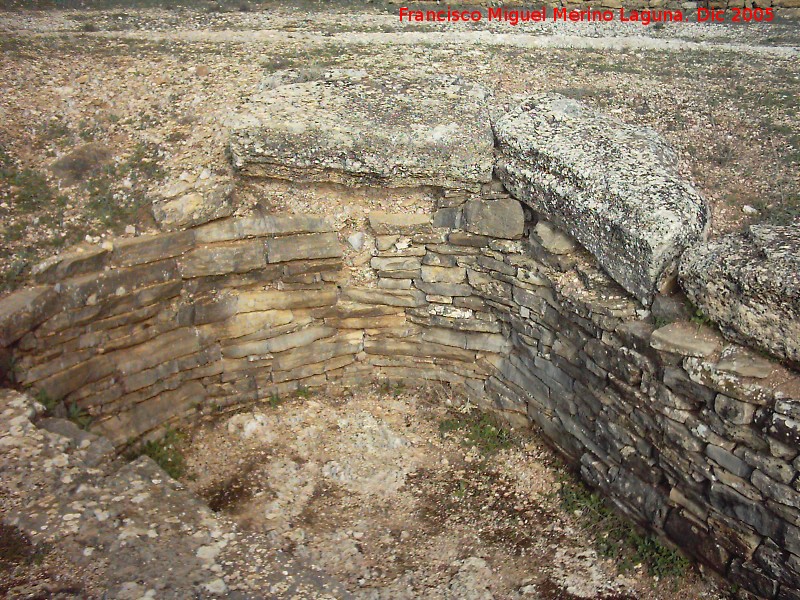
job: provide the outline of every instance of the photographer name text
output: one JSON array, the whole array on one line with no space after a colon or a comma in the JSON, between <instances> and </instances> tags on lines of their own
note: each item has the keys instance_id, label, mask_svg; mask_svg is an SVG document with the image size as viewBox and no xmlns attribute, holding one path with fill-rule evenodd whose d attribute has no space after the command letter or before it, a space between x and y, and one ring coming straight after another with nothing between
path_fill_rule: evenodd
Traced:
<instances>
[{"instance_id":1,"label":"photographer name text","mask_svg":"<svg viewBox=\"0 0 800 600\"><path fill-rule=\"evenodd\" d=\"M616 9L570 9L557 7L526 10L499 7L489 8L485 13L479 10L453 9L449 7L439 10L417 10L406 7L399 7L399 17L401 22L415 23L422 22L478 22L483 21L502 22L515 26L521 23L532 22L606 22L615 21L637 23L645 26L655 23L689 21L689 14L682 10L638 10L622 8ZM771 22L774 18L773 8L731 8L726 10L718 9L697 8L695 14L697 22L719 23L728 22L734 23Z\"/></svg>"}]
</instances>

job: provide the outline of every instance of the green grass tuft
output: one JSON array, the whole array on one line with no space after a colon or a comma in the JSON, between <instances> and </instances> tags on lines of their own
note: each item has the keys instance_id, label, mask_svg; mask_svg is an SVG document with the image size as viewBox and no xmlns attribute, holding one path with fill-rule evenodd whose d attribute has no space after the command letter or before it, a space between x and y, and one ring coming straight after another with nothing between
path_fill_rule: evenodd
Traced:
<instances>
[{"instance_id":1,"label":"green grass tuft","mask_svg":"<svg viewBox=\"0 0 800 600\"><path fill-rule=\"evenodd\" d=\"M76 403L71 403L67 409L67 415L68 419L84 430L88 429L93 420L90 414Z\"/></svg>"},{"instance_id":2,"label":"green grass tuft","mask_svg":"<svg viewBox=\"0 0 800 600\"><path fill-rule=\"evenodd\" d=\"M300 386L295 390L294 395L297 398L301 398L305 399L309 398L312 394L311 390L305 386Z\"/></svg>"},{"instance_id":3,"label":"green grass tuft","mask_svg":"<svg viewBox=\"0 0 800 600\"><path fill-rule=\"evenodd\" d=\"M56 408L60 402L60 400L54 398L49 395L47 391L43 389L38 389L33 398L45 408L45 415L50 416Z\"/></svg>"},{"instance_id":4,"label":"green grass tuft","mask_svg":"<svg viewBox=\"0 0 800 600\"><path fill-rule=\"evenodd\" d=\"M184 475L186 471L185 459L182 450L185 435L169 426L165 432L164 436L158 440L149 441L144 443L139 452L134 454L133 458L138 456L145 455L149 457L157 463L165 472L175 479L178 479Z\"/></svg>"},{"instance_id":5,"label":"green grass tuft","mask_svg":"<svg viewBox=\"0 0 800 600\"><path fill-rule=\"evenodd\" d=\"M280 395L276 393L272 393L268 399L268 403L270 407L275 408L279 407L284 401L280 396Z\"/></svg>"},{"instance_id":6,"label":"green grass tuft","mask_svg":"<svg viewBox=\"0 0 800 600\"><path fill-rule=\"evenodd\" d=\"M615 560L621 572L625 572L640 564L644 565L652 576L662 578L678 578L684 576L691 562L678 552L664 545L651 535L641 532L631 523L613 511L599 494L590 490L584 485L565 476L561 481L561 486L558 493L562 506L565 510L578 516L587 531L593 535L598 553L605 557Z\"/></svg>"},{"instance_id":7,"label":"green grass tuft","mask_svg":"<svg viewBox=\"0 0 800 600\"><path fill-rule=\"evenodd\" d=\"M477 448L483 456L489 456L514 445L515 441L510 431L497 422L491 415L485 413L476 416L466 415L460 415L442 420L439 424L440 433L443 437L450 433L457 432L461 434L461 443L470 448Z\"/></svg>"}]
</instances>

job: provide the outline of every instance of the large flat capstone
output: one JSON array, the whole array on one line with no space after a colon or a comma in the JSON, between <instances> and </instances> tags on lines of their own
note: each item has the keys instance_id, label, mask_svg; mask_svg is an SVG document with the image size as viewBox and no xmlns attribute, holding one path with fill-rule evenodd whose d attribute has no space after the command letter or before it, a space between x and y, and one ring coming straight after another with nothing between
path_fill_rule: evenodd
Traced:
<instances>
[{"instance_id":1,"label":"large flat capstone","mask_svg":"<svg viewBox=\"0 0 800 600\"><path fill-rule=\"evenodd\" d=\"M680 178L676 170L677 156L653 130L631 126L599 113L573 100L551 93L532 96L521 105L500 117L493 124L497 145L496 174L513 195L533 208L577 240L594 255L607 273L643 303L649 306L655 292L674 276L677 260L684 249L700 240L706 229L709 212L706 202L692 186Z\"/></svg>"},{"instance_id":2,"label":"large flat capstone","mask_svg":"<svg viewBox=\"0 0 800 600\"><path fill-rule=\"evenodd\" d=\"M493 161L493 141L485 89L455 77L413 79L373 77L362 71L331 70L327 71L288 71L272 77L232 120L231 151L235 167L245 174L304 182L330 182L358 186L365 185L395 187L438 186L453 189L479 190L481 184L491 180Z\"/></svg>"},{"instance_id":3,"label":"large flat capstone","mask_svg":"<svg viewBox=\"0 0 800 600\"><path fill-rule=\"evenodd\" d=\"M704 313L719 324L724 336L744 344L758 347L781 359L800 366L800 229L799 225L787 226L754 225L744 234L726 236L695 247L686 252L681 260L679 281L689 297Z\"/></svg>"}]
</instances>

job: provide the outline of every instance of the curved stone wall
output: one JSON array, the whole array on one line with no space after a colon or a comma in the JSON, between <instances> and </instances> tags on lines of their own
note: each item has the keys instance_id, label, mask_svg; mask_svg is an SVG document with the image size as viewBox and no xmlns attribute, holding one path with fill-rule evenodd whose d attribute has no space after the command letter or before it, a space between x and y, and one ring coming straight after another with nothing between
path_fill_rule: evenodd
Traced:
<instances>
[{"instance_id":1,"label":"curved stone wall","mask_svg":"<svg viewBox=\"0 0 800 600\"><path fill-rule=\"evenodd\" d=\"M764 597L797 598L800 568L800 510L796 375L692 323L676 323L658 329L640 317L641 306L598 269L591 257L545 221L523 220L522 207L513 200L492 198L459 208L464 230L432 226L442 215L370 215L377 246L372 261L380 287L339 287L342 249L337 236L321 218L300 216L227 219L186 231L110 242L106 246L77 249L39 271L40 287L17 292L0 303L3 344L13 346L19 382L86 409L96 419L94 428L121 446L168 423L191 420L196 413L268 398L302 386L315 387L334 381L357 383L375 377L414 382L420 379L448 381L520 427L532 420L583 474L635 520L658 531L735 582ZM484 208L500 211L503 202L506 222L519 224L516 241L467 232L483 227Z\"/></svg>"},{"instance_id":2,"label":"curved stone wall","mask_svg":"<svg viewBox=\"0 0 800 600\"><path fill-rule=\"evenodd\" d=\"M697 244L705 228L706 210L694 191L671 178L669 151L648 132L602 132L580 127L582 136L565 129L596 118L559 99L541 98L538 110L526 103L524 112L549 111L548 124L562 123L544 136L517 110L493 123L498 139L496 171L525 204L510 196L491 176L490 128L476 123L453 138L444 110L433 101L411 102L405 95L429 89L444 91L447 107L460 83L449 86L409 85L401 90L407 105L427 107L423 126L407 142L431 146L437 181L448 182L427 214L369 212L369 284L355 285L344 263L345 245L331 223L312 215L275 215L219 219L190 229L82 246L42 264L35 272L38 285L0 299L0 345L11 353L15 383L91 413L95 428L120 448L171 423L190 422L196 415L328 383L358 384L376 378L414 382L424 379L447 382L518 427L534 423L590 483L605 492L622 511L761 598L800 599L800 380L797 373L720 336L715 330L681 319L677 301L660 295L674 272L676 259L688 245L684 284L694 297L711 298L715 281L692 287L696 254L717 246ZM312 97L318 128L303 137L321 144L304 164L291 164L301 178L317 172L385 182L411 177L413 185L439 185L419 173L412 149L396 157L384 147L377 168L326 143L339 138L337 111L351 110L336 99L335 86L301 79L261 99L231 154L242 169L254 161L261 176L287 170L276 157L285 136L265 107ZM375 122L395 111L387 82L358 80L343 87L365 86L365 97L379 97ZM603 174L623 163L659 183L625 194L626 180ZM554 224L615 232L582 240L595 254L590 254ZM474 152L471 169L443 160L466 139ZM587 145L597 137L606 148L616 140L629 147L601 153ZM475 90L466 102L488 112L485 95ZM785 262L778 245L761 245ZM634 205L634 219L616 204ZM363 132L355 129L347 133L358 143ZM668 227L646 219L655 212ZM626 255L621 265L612 264L615 253ZM606 159L605 170L587 167ZM654 161L635 162L646 151Z\"/></svg>"}]
</instances>

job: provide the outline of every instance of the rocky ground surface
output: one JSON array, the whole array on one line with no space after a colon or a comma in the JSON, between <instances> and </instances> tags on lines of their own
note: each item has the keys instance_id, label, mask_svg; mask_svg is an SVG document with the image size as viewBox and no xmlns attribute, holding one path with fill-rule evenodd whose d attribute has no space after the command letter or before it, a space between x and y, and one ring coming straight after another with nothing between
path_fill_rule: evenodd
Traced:
<instances>
[{"instance_id":1,"label":"rocky ground surface","mask_svg":"<svg viewBox=\"0 0 800 600\"><path fill-rule=\"evenodd\" d=\"M112 598L119 600L207 598L349 598L347 591L313 565L301 563L270 545L262 534L239 531L231 520L217 514L145 455L133 460L117 457L109 442L78 427L73 419L43 417L44 407L16 391L0 390L0 597L19 599L67 599Z\"/></svg>"},{"instance_id":2,"label":"rocky ground surface","mask_svg":"<svg viewBox=\"0 0 800 600\"><path fill-rule=\"evenodd\" d=\"M660 580L635 561L622 571L623 555L613 560L599 555L582 514L586 507L569 513L562 504L561 485L574 485L550 450L528 432L505 434L442 386L417 390L375 385L298 395L219 419L187 434L185 484L206 500L213 509L237 522L242 530L263 533L274 546L295 557L319 566L343 583L355 597L367 599L483 599L498 598L630 600L636 599L723 598L724 594L692 573Z\"/></svg>"},{"instance_id":3,"label":"rocky ground surface","mask_svg":"<svg viewBox=\"0 0 800 600\"><path fill-rule=\"evenodd\" d=\"M532 434L499 429L442 387L411 390L377 384L348 390L332 389L312 395L304 392L232 414L219 414L197 428L174 434L152 454L170 469L180 466L181 481L174 480L146 456L132 460L116 456L107 441L77 427L76 419L42 417L43 407L13 391L0 393L0 529L0 596L12 598L326 598L436 598L464 600L514 599L675 600L686 598L721 600L730 596L693 571L656 578L628 548L607 559L597 551L608 531L589 525L593 504L565 505L562 486L575 486L552 453Z\"/></svg>"},{"instance_id":4,"label":"rocky ground surface","mask_svg":"<svg viewBox=\"0 0 800 600\"><path fill-rule=\"evenodd\" d=\"M798 45L800 27L792 20L749 26L678 23L646 27L623 23L477 24L400 24L396 5L307 3L242 3L231 10L213 2L180 9L115 8L106 10L0 11L0 225L5 242L0 252L3 290L22 284L36 261L86 237L95 244L111 232L133 234L154 228L153 212L178 194L226 195L237 182L233 210L247 213L259 202L263 209L328 213L347 236L362 217L362 209L415 210L426 204L398 193L364 198L360 208L336 190L321 194L298 184L274 183L266 187L235 180L226 151L231 119L277 70L295 67L338 67L360 69L373 74L457 75L486 86L500 105L513 104L530 92L555 91L581 100L633 125L650 125L677 148L681 170L713 203L714 231L731 231L752 220L790 221L798 212L800 143Z\"/></svg>"}]
</instances>

